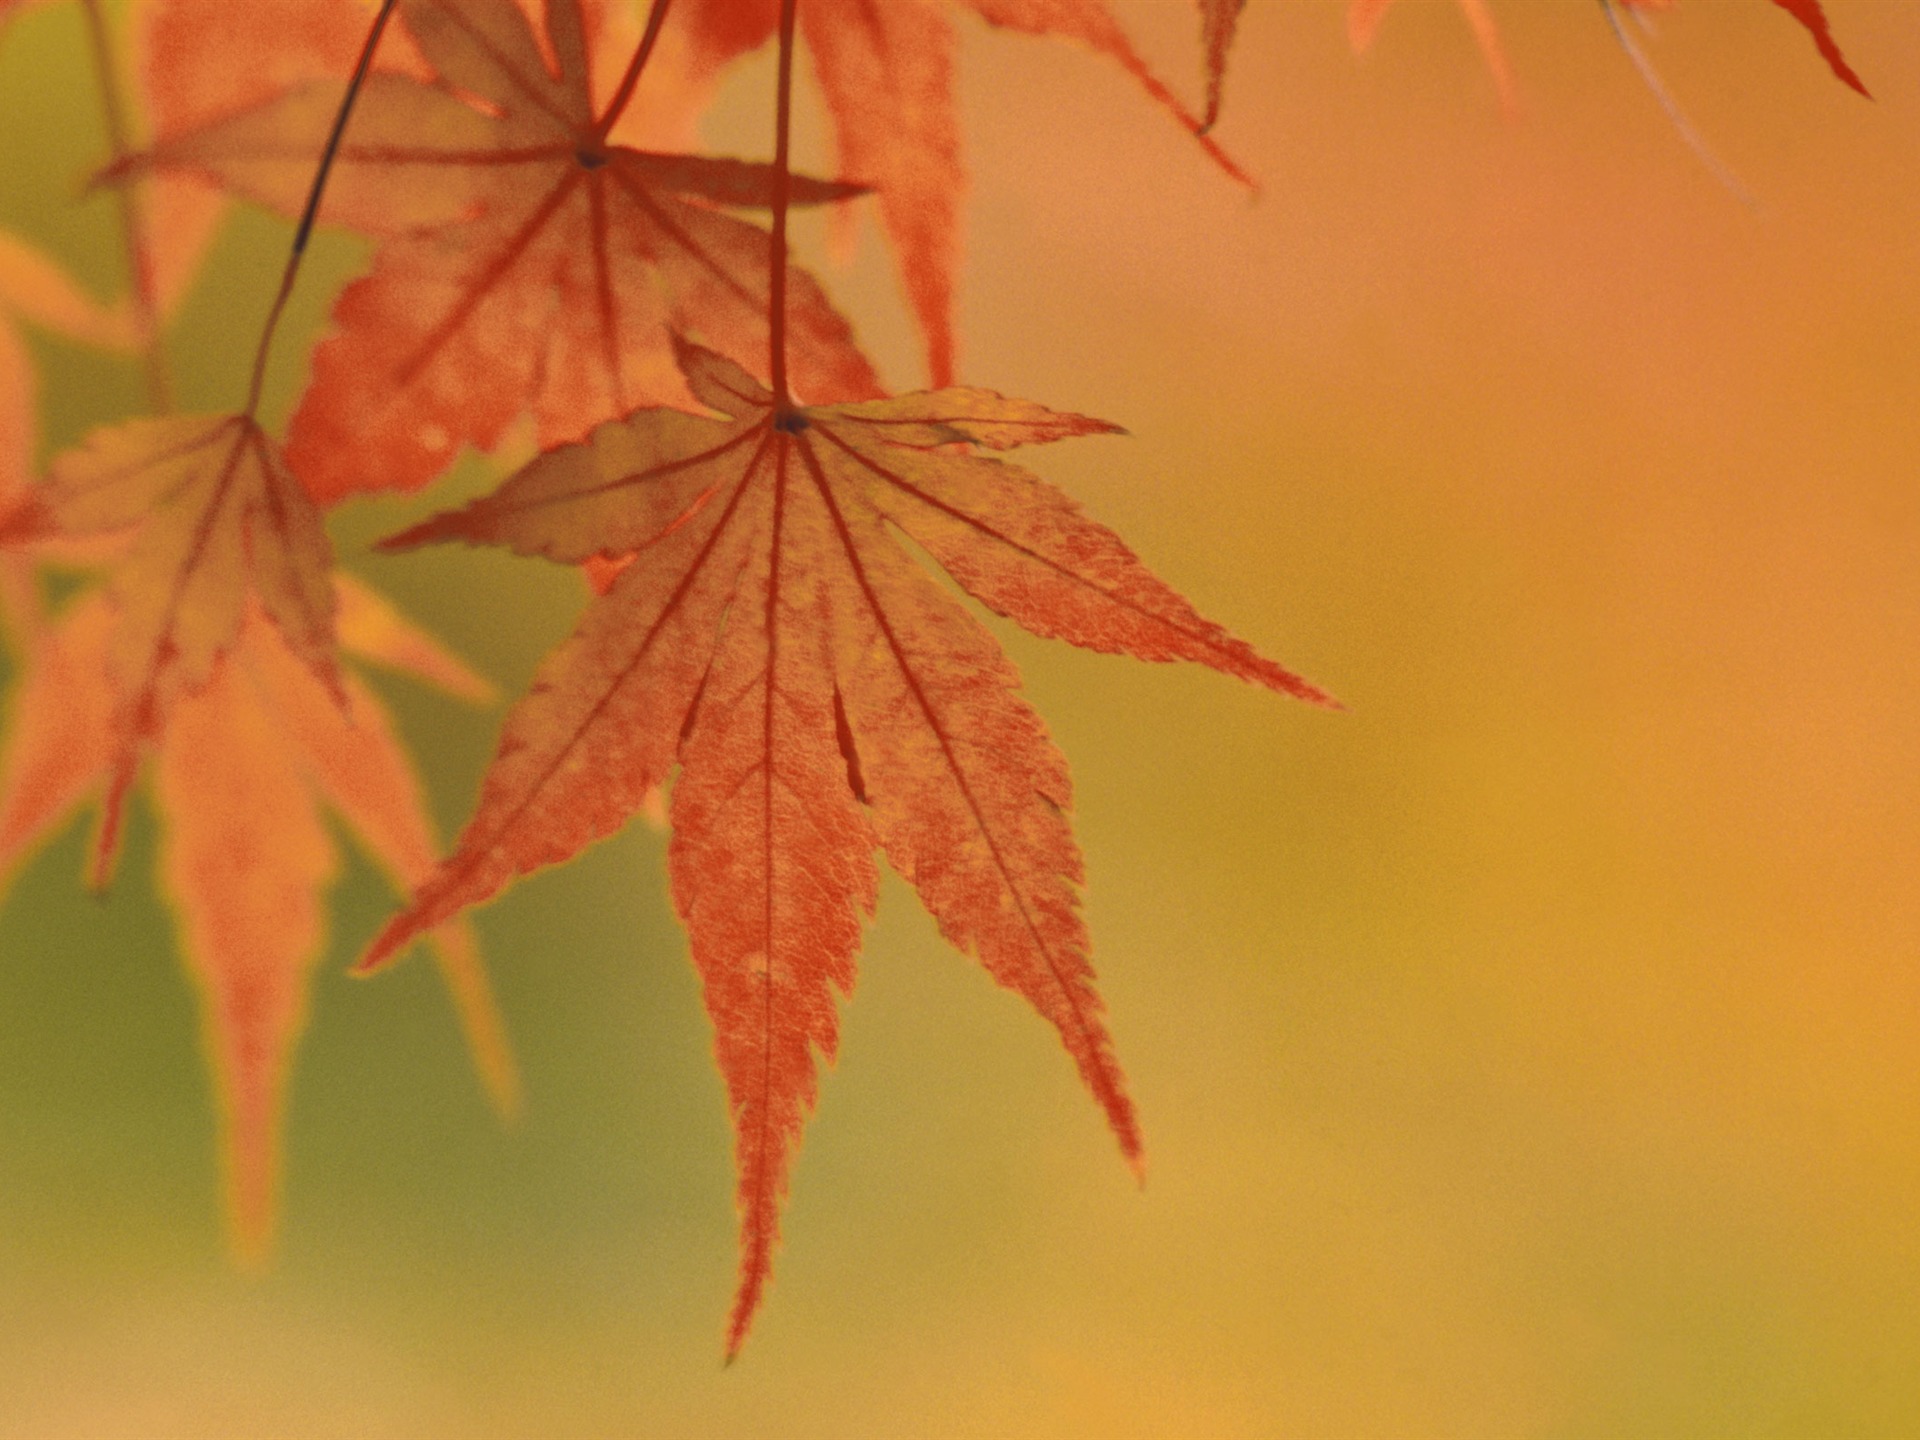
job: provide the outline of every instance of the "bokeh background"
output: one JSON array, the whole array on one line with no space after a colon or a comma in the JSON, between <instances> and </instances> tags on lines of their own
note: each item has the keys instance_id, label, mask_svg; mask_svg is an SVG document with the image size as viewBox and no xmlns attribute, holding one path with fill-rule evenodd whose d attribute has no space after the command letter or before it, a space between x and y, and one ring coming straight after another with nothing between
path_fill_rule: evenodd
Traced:
<instances>
[{"instance_id":1,"label":"bokeh background","mask_svg":"<svg viewBox=\"0 0 1920 1440\"><path fill-rule=\"evenodd\" d=\"M890 883L798 1174L771 1299L740 1362L718 1365L735 1257L726 1117L685 945L665 898L662 837L642 825L496 903L480 921L527 1077L527 1116L505 1132L483 1105L432 969L416 960L371 983L342 973L391 903L370 869L349 872L292 1092L284 1225L277 1268L248 1280L224 1264L211 1122L190 994L149 886L153 824L143 812L110 902L82 894L78 828L17 876L0 922L0 1434L43 1440L442 1437L1217 1437L1891 1440L1920 1433L1920 13L1902 0L1828 0L1834 27L1877 102L1839 87L1796 24L1763 0L1687 0L1644 43L1753 204L1731 195L1677 137L1588 2L1498 5L1523 100L1504 117L1453 4L1402 0L1363 62L1348 54L1336 0L1252 0L1218 136L1262 182L1256 199L1226 181L1111 67L1075 50L960 25L972 186L963 331L969 380L1125 422L1133 435L1056 447L1034 459L1215 617L1343 697L1346 714L1316 712L1212 675L1074 653L999 627L1075 770L1098 966L1149 1139L1151 1179L1136 1189L1046 1027L940 942L905 887ZM104 151L72 5L18 19L0 47L0 221L58 250L105 292L119 283L111 206L77 188ZM337 516L342 555L512 688L566 628L582 594L573 576L480 553L372 557L365 545L428 507L382 500ZM177 335L189 400L228 406L287 237L278 221L239 217ZM389 684L449 828L464 816L498 719ZM40 343L51 446L139 403L125 366ZM872 228L828 277L903 387L920 377ZM1192 9L1143 0L1118 7L1167 74L1197 90ZM724 149L765 153L765 66L730 86L707 131ZM330 240L299 305L309 336L359 251ZM443 495L487 483L476 462Z\"/></svg>"}]
</instances>

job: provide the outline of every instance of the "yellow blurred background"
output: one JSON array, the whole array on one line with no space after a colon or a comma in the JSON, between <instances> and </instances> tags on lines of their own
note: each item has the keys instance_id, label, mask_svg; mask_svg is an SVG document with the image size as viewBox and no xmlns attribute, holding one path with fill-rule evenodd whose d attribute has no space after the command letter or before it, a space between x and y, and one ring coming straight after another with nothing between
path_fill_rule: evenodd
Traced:
<instances>
[{"instance_id":1,"label":"yellow blurred background","mask_svg":"<svg viewBox=\"0 0 1920 1440\"><path fill-rule=\"evenodd\" d=\"M1400 0L1364 61L1347 53L1338 0L1252 0L1218 137L1262 182L1256 199L1225 180L1112 67L1073 49L960 25L972 187L962 332L967 380L1123 422L1132 436L1055 446L1031 457L1216 619L1342 696L1347 714L1319 713L1209 674L1069 652L998 626L1075 770L1097 964L1148 1133L1151 1179L1137 1190L1045 1025L941 944L905 887L890 884L798 1173L769 1304L735 1367L717 1363L735 1261L726 1114L655 834L640 825L481 915L530 1095L517 1131L491 1121L429 966L355 983L342 972L391 903L368 868L350 874L294 1083L281 1260L263 1280L228 1272L190 994L149 887L153 825L143 813L110 903L80 894L78 830L19 875L0 923L0 1435L52 1440L866 1437L1789 1440L1920 1435L1920 8L1895 0L1827 0L1835 31L1877 102L1836 84L1797 25L1764 0L1686 0L1642 40L1695 124L1755 199L1731 195L1679 139L1589 2L1516 0L1497 6L1523 99L1504 117L1454 4ZM110 205L74 196L102 150L71 5L16 20L0 51L0 222L60 251L103 291L119 274ZM372 557L365 545L430 505L374 501L337 517L343 558L514 687L578 608L573 577L487 554ZM180 328L189 402L228 405L287 237L279 222L241 216ZM498 721L390 684L449 828L463 817ZM53 446L139 403L127 367L38 343ZM847 265L819 262L903 388L921 378L872 226ZM1117 5L1167 75L1195 92L1195 16L1184 0ZM764 153L764 66L729 88L707 131L725 150ZM300 302L309 336L358 251L333 240Z\"/></svg>"}]
</instances>

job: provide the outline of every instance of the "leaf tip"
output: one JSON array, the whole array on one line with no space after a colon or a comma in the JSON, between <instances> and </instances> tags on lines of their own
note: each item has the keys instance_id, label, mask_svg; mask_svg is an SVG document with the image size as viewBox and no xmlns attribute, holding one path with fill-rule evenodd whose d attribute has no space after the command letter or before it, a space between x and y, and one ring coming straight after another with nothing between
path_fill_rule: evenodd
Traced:
<instances>
[{"instance_id":1,"label":"leaf tip","mask_svg":"<svg viewBox=\"0 0 1920 1440\"><path fill-rule=\"evenodd\" d=\"M1335 696L1299 675L1263 657L1255 656L1260 669L1253 672L1240 671L1243 676L1265 686L1269 689L1327 710L1344 713L1348 707Z\"/></svg>"},{"instance_id":2,"label":"leaf tip","mask_svg":"<svg viewBox=\"0 0 1920 1440\"><path fill-rule=\"evenodd\" d=\"M765 1296L766 1285L771 1273L775 1236L748 1216L743 1231L744 1249L741 1258L738 1284L727 1327L723 1363L729 1366L742 1350Z\"/></svg>"},{"instance_id":3,"label":"leaf tip","mask_svg":"<svg viewBox=\"0 0 1920 1440\"><path fill-rule=\"evenodd\" d=\"M371 548L382 553L400 553L451 538L453 533L447 512L431 517L404 530L376 540Z\"/></svg>"},{"instance_id":4,"label":"leaf tip","mask_svg":"<svg viewBox=\"0 0 1920 1440\"><path fill-rule=\"evenodd\" d=\"M276 1175L277 1117L267 1116L258 1121L269 1133L238 1134L242 1120L231 1121L237 1130L227 1138L229 1168L226 1221L228 1258L234 1269L252 1278L266 1274L271 1265L276 1227Z\"/></svg>"},{"instance_id":5,"label":"leaf tip","mask_svg":"<svg viewBox=\"0 0 1920 1440\"><path fill-rule=\"evenodd\" d=\"M1862 79L1853 69L1840 48L1819 0L1774 0L1775 4L1785 10L1805 27L1835 77L1869 101L1874 98Z\"/></svg>"},{"instance_id":6,"label":"leaf tip","mask_svg":"<svg viewBox=\"0 0 1920 1440\"><path fill-rule=\"evenodd\" d=\"M677 329L670 332L669 336L675 361L683 376L688 376L701 365L704 359L713 352L689 339Z\"/></svg>"},{"instance_id":7,"label":"leaf tip","mask_svg":"<svg viewBox=\"0 0 1920 1440\"><path fill-rule=\"evenodd\" d=\"M516 1124L524 1111L524 1095L519 1067L471 925L466 920L455 920L434 930L432 939L439 966L453 998L470 1057L497 1118L507 1127Z\"/></svg>"},{"instance_id":8,"label":"leaf tip","mask_svg":"<svg viewBox=\"0 0 1920 1440\"><path fill-rule=\"evenodd\" d=\"M1226 176L1252 194L1257 195L1260 190L1259 182L1246 170L1215 140L1211 137L1206 128L1196 125L1193 131L1196 139L1209 158Z\"/></svg>"},{"instance_id":9,"label":"leaf tip","mask_svg":"<svg viewBox=\"0 0 1920 1440\"><path fill-rule=\"evenodd\" d=\"M1300 689L1290 692L1306 702L1335 713L1349 713L1349 707L1335 696L1304 681L1300 681Z\"/></svg>"},{"instance_id":10,"label":"leaf tip","mask_svg":"<svg viewBox=\"0 0 1920 1440\"><path fill-rule=\"evenodd\" d=\"M742 1351L760 1303L763 1275L744 1277L729 1320L722 1361L723 1368L730 1368Z\"/></svg>"},{"instance_id":11,"label":"leaf tip","mask_svg":"<svg viewBox=\"0 0 1920 1440\"><path fill-rule=\"evenodd\" d=\"M374 939L360 958L348 971L355 978L369 978L391 965L419 935L421 926L411 908L393 917Z\"/></svg>"}]
</instances>

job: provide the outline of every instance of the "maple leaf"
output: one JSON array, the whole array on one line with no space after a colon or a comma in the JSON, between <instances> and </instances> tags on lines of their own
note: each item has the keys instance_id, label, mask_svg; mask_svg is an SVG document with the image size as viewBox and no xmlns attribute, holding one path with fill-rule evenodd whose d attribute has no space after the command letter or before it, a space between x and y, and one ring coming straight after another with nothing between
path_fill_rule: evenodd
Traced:
<instances>
[{"instance_id":1,"label":"maple leaf","mask_svg":"<svg viewBox=\"0 0 1920 1440\"><path fill-rule=\"evenodd\" d=\"M333 311L337 329L312 354L312 380L288 429L287 461L317 498L422 485L443 470L462 441L490 449L514 417L532 409L543 446L577 438L594 422L643 402L685 401L668 334L684 330L734 354L766 354L768 299L765 232L716 208L767 204L772 172L763 164L641 151L608 142L621 99L596 110L590 94L588 48L579 0L556 0L547 7L547 51L512 0L401 0L400 14L435 74L431 83L392 73L369 76L338 156L326 212L331 218L385 237L368 275L348 286ZM298 209L341 94L338 84L316 82L164 142L146 163L201 171L231 189L291 213ZM877 395L877 379L816 283L797 267L788 272L789 334L801 387L812 395ZM858 194L858 185L794 180L791 198L809 204Z\"/></svg>"},{"instance_id":2,"label":"maple leaf","mask_svg":"<svg viewBox=\"0 0 1920 1440\"><path fill-rule=\"evenodd\" d=\"M833 124L841 172L878 189L882 223L897 257L898 274L924 338L931 383L937 388L952 383L956 354L953 315L964 172L953 92L956 39L944 5L935 0L809 0L798 21ZM1078 41L1115 61L1196 137L1212 159L1238 181L1252 182L1205 133L1209 122L1192 114L1150 68L1102 0L954 0L997 28ZM695 85L768 42L774 34L779 0L682 0L675 10L680 67Z\"/></svg>"},{"instance_id":3,"label":"maple leaf","mask_svg":"<svg viewBox=\"0 0 1920 1440\"><path fill-rule=\"evenodd\" d=\"M51 538L109 534L138 528L132 545L110 582L117 612L104 670L115 695L115 758L96 855L96 878L103 883L115 855L123 801L145 747L158 738L179 699L202 688L239 635L250 596L323 685L340 694L334 651L331 552L319 514L258 424L244 415L143 418L95 432L83 445L56 458L47 479L0 520L0 545L24 545Z\"/></svg>"},{"instance_id":4,"label":"maple leaf","mask_svg":"<svg viewBox=\"0 0 1920 1440\"><path fill-rule=\"evenodd\" d=\"M134 9L134 41L153 134L159 143L260 105L309 81L346 78L353 70L375 7L371 0L252 0L240 7L223 0L145 0ZM156 291L164 305L176 299L190 282L225 212L226 195L192 178L159 176L149 207ZM389 30L381 47L380 67L431 82L434 74L404 31ZM635 30L627 5L585 3L603 47L627 41ZM523 10L534 9L538 0L517 0Z\"/></svg>"},{"instance_id":5,"label":"maple leaf","mask_svg":"<svg viewBox=\"0 0 1920 1440\"><path fill-rule=\"evenodd\" d=\"M263 1258L273 1228L286 1083L293 1049L304 1021L310 972L325 942L320 895L339 869L335 848L320 816L321 801L337 811L369 854L403 890L430 874L437 847L411 765L378 698L355 676L343 677L343 697L330 693L255 606L199 688L178 698L156 740L155 797L162 822L159 866L163 891L177 916L183 957L200 993L207 1053L222 1118L229 1231L239 1258ZM112 777L118 758L117 693L107 677L117 620L109 597L97 590L77 601L32 649L15 693L0 781L0 870L10 871ZM431 937L478 1068L496 1107L511 1114L519 1095L512 1058L470 928L455 921ZM384 663L397 662L469 699L486 696L485 684L362 585L339 577L341 631L346 649Z\"/></svg>"},{"instance_id":6,"label":"maple leaf","mask_svg":"<svg viewBox=\"0 0 1920 1440\"><path fill-rule=\"evenodd\" d=\"M834 1056L837 994L850 992L863 920L875 906L875 842L920 895L946 936L1053 1023L1132 1164L1142 1159L1138 1125L1103 1021L1077 901L1083 866L1067 820L1071 789L1065 763L1017 692L1018 676L985 630L898 546L889 528L907 535L977 599L1039 634L1152 660L1189 659L1309 700L1327 697L1201 617L1062 493L1014 465L970 453L1114 430L1111 425L973 388L787 410L748 374L715 353L686 345L680 355L690 389L716 416L646 409L533 461L487 497L384 542L391 549L456 538L577 564L593 556L636 556L544 665L509 718L475 812L454 852L375 941L362 966L377 966L415 935L620 827L672 773L670 872L713 1024L736 1133L743 1255L727 1350L740 1346L767 1278L791 1162L817 1088L813 1055Z\"/></svg>"}]
</instances>

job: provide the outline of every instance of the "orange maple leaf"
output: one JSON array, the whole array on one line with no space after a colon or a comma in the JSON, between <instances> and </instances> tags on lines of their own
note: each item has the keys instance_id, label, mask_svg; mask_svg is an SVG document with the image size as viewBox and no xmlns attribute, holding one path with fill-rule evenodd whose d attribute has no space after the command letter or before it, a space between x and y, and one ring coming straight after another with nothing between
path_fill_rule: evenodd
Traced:
<instances>
[{"instance_id":1,"label":"orange maple leaf","mask_svg":"<svg viewBox=\"0 0 1920 1440\"><path fill-rule=\"evenodd\" d=\"M236 642L251 597L322 685L341 693L334 648L331 550L319 513L256 422L244 415L141 418L95 432L83 445L54 459L48 478L0 520L0 545L24 545L47 539L136 532L110 583L117 612L104 668L114 694L115 755L96 853L96 881L104 884L116 853L123 803L145 748L159 738L176 703L207 684L219 660Z\"/></svg>"},{"instance_id":2,"label":"orange maple leaf","mask_svg":"<svg viewBox=\"0 0 1920 1440\"><path fill-rule=\"evenodd\" d=\"M381 702L356 676L345 675L340 696L330 692L255 606L198 688L177 698L156 738L155 799L162 824L159 864L162 887L177 917L183 957L201 995L205 1043L222 1119L229 1231L238 1257L257 1262L269 1246L275 1213L285 1089L293 1049L304 1021L309 974L325 943L321 893L338 871L336 848L321 819L321 801L337 811L367 852L403 890L430 874L437 846L412 767ZM112 778L119 759L118 693L107 677L118 621L108 596L98 591L77 601L33 647L15 693L0 781L0 871L10 871ZM381 663L398 663L469 699L485 698L487 686L364 586L340 576L337 593L345 648ZM511 1054L470 929L454 921L431 937L478 1068L495 1105L506 1114L518 1107L518 1084Z\"/></svg>"},{"instance_id":3,"label":"orange maple leaf","mask_svg":"<svg viewBox=\"0 0 1920 1440\"><path fill-rule=\"evenodd\" d=\"M577 564L593 556L636 556L549 659L509 718L475 813L453 854L376 941L362 965L376 966L417 934L620 827L674 771L670 865L675 902L689 929L736 1128L743 1257L727 1350L739 1348L767 1278L792 1157L816 1091L813 1054L834 1055L836 995L850 991L863 920L874 908L876 841L953 941L1053 1023L1132 1163L1141 1162L1140 1134L1102 1018L1077 899L1083 863L1070 831L1068 771L994 641L890 536L903 531L981 602L1040 634L1152 660L1191 659L1310 701L1327 697L1200 616L1061 492L1013 465L968 453L1109 431L1112 425L972 388L831 406L783 410L757 381L722 356L687 345L681 355L689 387L717 417L647 409L533 461L491 495L385 542L391 549L456 538Z\"/></svg>"},{"instance_id":4,"label":"orange maple leaf","mask_svg":"<svg viewBox=\"0 0 1920 1440\"><path fill-rule=\"evenodd\" d=\"M316 497L422 485L445 468L462 441L490 449L514 417L532 409L543 446L578 438L591 424L643 401L684 400L668 333L686 330L731 353L765 355L768 305L765 233L717 208L766 205L772 181L764 164L644 152L609 142L627 87L596 109L590 92L588 43L579 0L557 0L547 8L547 50L512 0L402 0L399 13L435 72L431 83L388 73L369 77L337 158L326 214L384 237L370 274L346 288L334 311L338 329L313 352L313 379L289 426L287 460ZM292 213L299 208L342 92L337 84L316 82L162 143L147 163L202 171L234 190ZM789 334L800 384L812 395L857 396L879 393L875 375L816 283L797 267L788 274ZM811 204L861 193L855 185L795 180L791 198Z\"/></svg>"},{"instance_id":5,"label":"orange maple leaf","mask_svg":"<svg viewBox=\"0 0 1920 1440\"><path fill-rule=\"evenodd\" d=\"M374 5L370 0L252 0L240 7L223 0L144 0L134 11L134 39L154 137L160 143L270 101L309 81L347 78L364 43ZM186 288L225 211L226 196L194 180L163 175L148 206L156 291L165 303ZM638 33L628 5L618 0L582 0L592 33L600 38L602 50L628 42ZM434 73L404 30L389 29L380 50L380 67L431 83ZM516 0L523 12L537 13L541 0Z\"/></svg>"},{"instance_id":6,"label":"orange maple leaf","mask_svg":"<svg viewBox=\"0 0 1920 1440\"><path fill-rule=\"evenodd\" d=\"M809 0L798 21L833 122L841 172L874 187L905 291L925 340L930 379L936 389L953 382L956 354L953 311L964 173L953 93L956 40L944 5L923 0ZM1252 182L1205 133L1209 122L1192 114L1147 64L1102 0L953 0L998 28L1077 41L1116 61L1161 105L1194 134L1214 161L1243 184ZM694 85L768 42L774 34L779 0L682 0L673 13L679 41L686 49L679 63Z\"/></svg>"}]
</instances>

